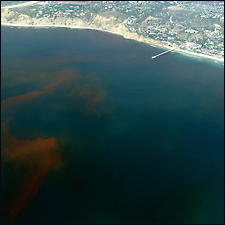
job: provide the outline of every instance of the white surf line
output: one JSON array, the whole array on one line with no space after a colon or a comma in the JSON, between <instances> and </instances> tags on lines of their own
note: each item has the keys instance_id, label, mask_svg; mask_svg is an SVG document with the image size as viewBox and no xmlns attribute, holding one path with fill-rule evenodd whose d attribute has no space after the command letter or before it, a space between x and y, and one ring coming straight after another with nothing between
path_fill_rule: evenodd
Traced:
<instances>
[{"instance_id":1,"label":"white surf line","mask_svg":"<svg viewBox=\"0 0 225 225\"><path fill-rule=\"evenodd\" d=\"M103 29L99 28L87 27L78 26L62 25L33 25L15 24L1 22L1 25L9 26L24 27L60 27L65 28L80 29L84 29L97 30L106 32L122 36L124 37L125 36L121 33L119 33ZM218 58L213 56L205 55L200 53L196 53L180 49L175 48L173 47L152 43L148 42L144 42L145 43L149 44L155 46L153 45L160 47L170 49L172 49L177 52L180 53L186 54L198 57L206 58L218 61L224 62L224 58ZM135 40L139 42L143 42L144 41L140 41L135 39L129 38L125 38L128 39Z\"/></svg>"},{"instance_id":2,"label":"white surf line","mask_svg":"<svg viewBox=\"0 0 225 225\"><path fill-rule=\"evenodd\" d=\"M81 29L87 29L96 30L103 31L115 34L122 36L124 35L121 33L119 33L103 29L99 28L87 27L78 26L62 25L49 25L51 24L47 25L33 25L17 24L5 23L1 23L1 25L11 26L22 27L57 27L66 28Z\"/></svg>"},{"instance_id":3,"label":"white surf line","mask_svg":"<svg viewBox=\"0 0 225 225\"><path fill-rule=\"evenodd\" d=\"M224 58L218 58L213 56L207 55L206 55L199 53L190 52L185 50L179 49L174 49L174 50L183 54L192 56L197 57L204 57L210 59L219 61L224 62Z\"/></svg>"}]
</instances>

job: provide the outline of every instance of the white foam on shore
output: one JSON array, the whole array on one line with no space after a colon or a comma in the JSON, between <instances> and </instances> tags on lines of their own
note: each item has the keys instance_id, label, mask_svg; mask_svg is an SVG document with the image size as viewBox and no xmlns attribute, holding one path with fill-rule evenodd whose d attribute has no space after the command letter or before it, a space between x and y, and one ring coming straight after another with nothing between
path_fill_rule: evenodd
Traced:
<instances>
[{"instance_id":1,"label":"white foam on shore","mask_svg":"<svg viewBox=\"0 0 225 225\"><path fill-rule=\"evenodd\" d=\"M46 27L59 27L64 28L79 29L87 29L96 30L103 31L115 34L122 36L123 36L123 34L111 31L105 30L100 28L86 27L77 26L61 25L31 25L17 24L5 23L1 23L1 25L10 26L25 27L41 27L39 28Z\"/></svg>"},{"instance_id":2,"label":"white foam on shore","mask_svg":"<svg viewBox=\"0 0 225 225\"><path fill-rule=\"evenodd\" d=\"M39 26L40 28L47 27L45 28L56 27L66 28L77 29L86 29L102 31L118 35L125 37L124 36L123 34L99 28L87 27L76 26L64 25L31 25L17 24L5 23L1 23L1 25L9 26L24 27L34 27L38 28ZM187 55L198 57L202 57L210 59L217 61L224 62L224 58L220 58L213 56L205 55L200 53L196 53L185 50L179 49L177 49L173 47L152 43L148 42L144 42L144 43L150 44L151 46L156 47L165 48L170 50L173 49L173 51ZM132 38L125 38L135 40L141 42L142 42L144 41L140 41Z\"/></svg>"},{"instance_id":3,"label":"white foam on shore","mask_svg":"<svg viewBox=\"0 0 225 225\"><path fill-rule=\"evenodd\" d=\"M179 49L180 50L175 49L175 51L182 53L182 54L195 57L200 58L204 57L210 59L218 61L224 62L224 58L219 58L212 56L206 55L199 53L190 52L185 50Z\"/></svg>"}]
</instances>

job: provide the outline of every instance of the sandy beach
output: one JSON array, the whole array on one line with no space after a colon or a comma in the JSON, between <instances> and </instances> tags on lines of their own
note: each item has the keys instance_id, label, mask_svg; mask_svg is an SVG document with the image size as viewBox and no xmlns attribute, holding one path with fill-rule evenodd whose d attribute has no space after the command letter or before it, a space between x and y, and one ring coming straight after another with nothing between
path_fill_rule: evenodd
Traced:
<instances>
[{"instance_id":1,"label":"sandy beach","mask_svg":"<svg viewBox=\"0 0 225 225\"><path fill-rule=\"evenodd\" d=\"M56 27L66 28L75 29L86 29L97 30L106 32L122 36L124 37L124 35L123 34L99 28L87 27L78 26L60 25L51 25L53 24L45 25L31 25L17 24L5 23L1 23L1 25L6 26L25 27L29 27L42 28L47 27L45 28ZM172 49L177 52L180 53L192 56L199 57L207 58L213 60L217 61L224 62L224 58L219 58L214 56L206 55L198 53L191 52L186 50L179 49L172 47L164 45L156 44L155 43L153 44L149 42L144 42L145 43L152 45L150 46L158 47L171 50ZM125 38L135 40L141 42L143 42L144 41L140 41L134 38Z\"/></svg>"},{"instance_id":2,"label":"sandy beach","mask_svg":"<svg viewBox=\"0 0 225 225\"><path fill-rule=\"evenodd\" d=\"M107 30L101 29L101 28L85 27L77 26L61 25L50 25L52 24L48 25L31 25L17 24L5 23L1 23L1 25L9 26L24 27L34 27L38 28L38 27L40 28L47 27L45 28L54 27L68 28L73 29L89 29L103 31L115 34L122 36L123 36L123 34Z\"/></svg>"},{"instance_id":3,"label":"sandy beach","mask_svg":"<svg viewBox=\"0 0 225 225\"><path fill-rule=\"evenodd\" d=\"M29 2L18 4L12 5L1 7L2 9L15 8L22 7L34 4L38 2L39 1L29 1Z\"/></svg>"},{"instance_id":4,"label":"sandy beach","mask_svg":"<svg viewBox=\"0 0 225 225\"><path fill-rule=\"evenodd\" d=\"M217 61L224 62L224 58L219 58L214 56L206 55L200 53L196 53L180 49L179 49L172 47L164 45L159 45L155 44L155 46L164 48L165 49L172 50L179 53L187 55L196 57L201 58L203 57L206 58Z\"/></svg>"}]
</instances>

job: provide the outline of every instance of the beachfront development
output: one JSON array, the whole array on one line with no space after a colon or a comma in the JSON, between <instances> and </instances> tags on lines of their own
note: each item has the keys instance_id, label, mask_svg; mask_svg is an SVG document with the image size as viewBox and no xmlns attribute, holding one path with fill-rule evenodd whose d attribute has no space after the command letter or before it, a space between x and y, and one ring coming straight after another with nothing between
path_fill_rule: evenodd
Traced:
<instances>
[{"instance_id":1,"label":"beachfront development","mask_svg":"<svg viewBox=\"0 0 225 225\"><path fill-rule=\"evenodd\" d=\"M65 2L55 1L37 1L27 2L21 1L7 2L1 1L1 24L9 26L32 27L65 27L72 28L93 29L106 31L121 35L125 38L132 39L169 49L173 49L180 52L197 56L211 58L217 60L224 61L224 2L199 2L173 1L169 2L157 1L127 1L123 2L109 1L82 1L78 2L70 1Z\"/></svg>"}]
</instances>

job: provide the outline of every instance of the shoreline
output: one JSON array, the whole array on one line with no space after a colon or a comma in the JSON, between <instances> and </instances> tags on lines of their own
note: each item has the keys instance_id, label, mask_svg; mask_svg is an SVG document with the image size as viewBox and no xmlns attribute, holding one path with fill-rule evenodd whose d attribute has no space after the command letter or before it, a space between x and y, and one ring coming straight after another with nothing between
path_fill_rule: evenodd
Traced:
<instances>
[{"instance_id":1,"label":"shoreline","mask_svg":"<svg viewBox=\"0 0 225 225\"><path fill-rule=\"evenodd\" d=\"M174 52L177 52L185 55L203 58L205 58L217 61L224 62L224 58L218 58L214 56L206 55L200 53L196 53L185 50L180 49L176 49L176 48L164 45L157 44L143 41L140 41L134 38L130 38L124 37L124 34L98 28L88 27L75 26L67 25L50 25L52 24L46 25L33 25L17 24L5 23L1 23L1 25L5 26L24 27L31 27L42 28L47 27L45 28L56 27L66 28L75 29L85 29L102 31L114 34L119 35L126 39L134 40L140 42L148 44L154 47L164 48L169 50L173 49Z\"/></svg>"},{"instance_id":2,"label":"shoreline","mask_svg":"<svg viewBox=\"0 0 225 225\"><path fill-rule=\"evenodd\" d=\"M179 49L172 47L164 45L156 45L156 47L160 47L164 48L168 50L173 50L175 52L180 53L184 55L186 55L190 57L192 56L193 57L202 58L206 58L208 59L217 61L224 62L224 58L218 58L214 56L206 55L199 53L191 52L186 50L180 49Z\"/></svg>"},{"instance_id":3,"label":"shoreline","mask_svg":"<svg viewBox=\"0 0 225 225\"><path fill-rule=\"evenodd\" d=\"M105 30L100 28L86 27L77 26L65 25L50 25L52 24L48 25L33 25L17 24L5 23L1 23L1 25L9 26L24 27L40 27L40 28L44 27L48 28L49 27L59 27L64 28L79 29L88 29L95 30L104 31L110 33L116 34L122 36L124 35L122 33L112 32L114 31Z\"/></svg>"}]
</instances>

